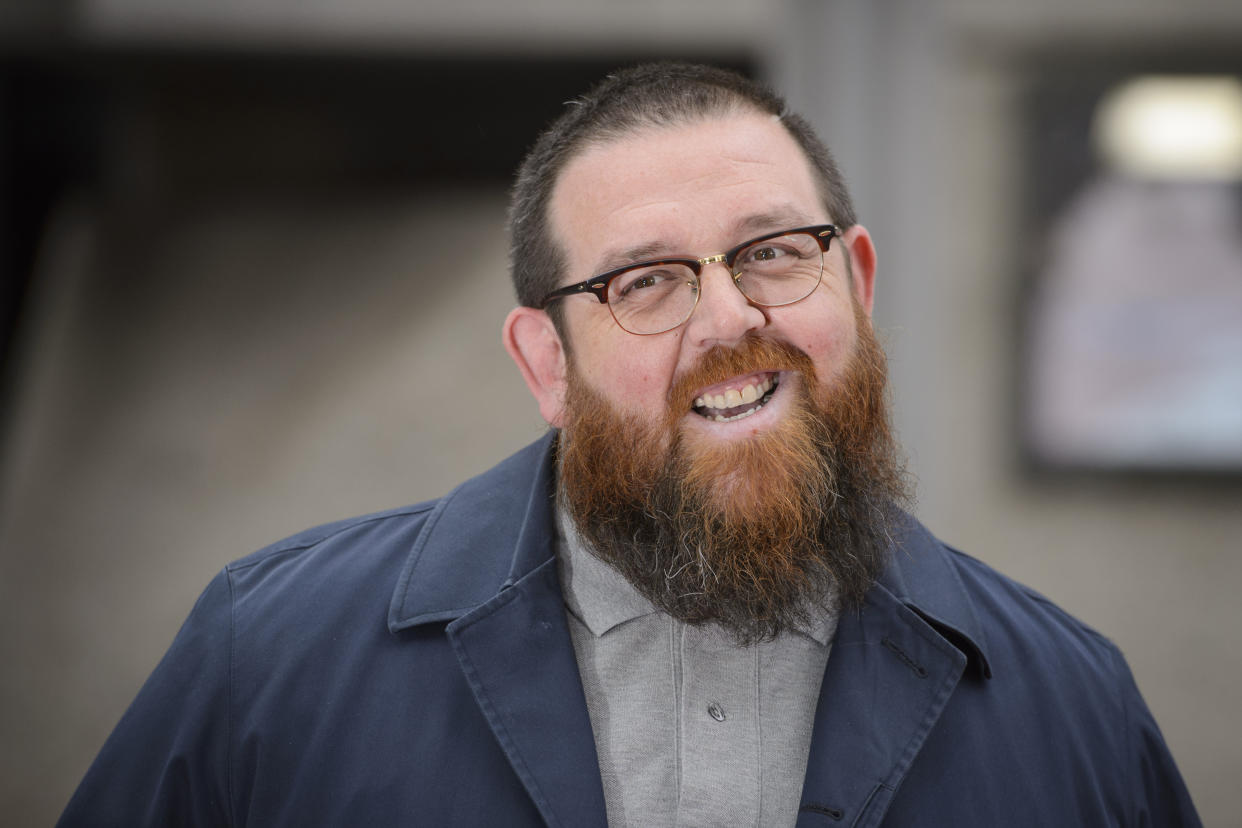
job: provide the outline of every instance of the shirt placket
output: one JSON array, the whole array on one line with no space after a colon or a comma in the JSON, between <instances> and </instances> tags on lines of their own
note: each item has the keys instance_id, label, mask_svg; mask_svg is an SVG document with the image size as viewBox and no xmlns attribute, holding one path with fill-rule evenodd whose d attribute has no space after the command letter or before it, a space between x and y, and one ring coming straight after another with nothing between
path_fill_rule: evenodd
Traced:
<instances>
[{"instance_id":1,"label":"shirt placket","mask_svg":"<svg viewBox=\"0 0 1242 828\"><path fill-rule=\"evenodd\" d=\"M759 821L761 784L758 691L758 663L756 647L738 647L717 628L680 625L680 677L679 710L681 786L677 822L679 826L757 825Z\"/></svg>"}]
</instances>

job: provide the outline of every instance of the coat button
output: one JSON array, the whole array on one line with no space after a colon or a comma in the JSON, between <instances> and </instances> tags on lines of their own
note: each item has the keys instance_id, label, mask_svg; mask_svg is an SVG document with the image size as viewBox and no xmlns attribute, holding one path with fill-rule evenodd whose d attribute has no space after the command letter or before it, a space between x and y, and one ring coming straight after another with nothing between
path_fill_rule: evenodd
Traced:
<instances>
[{"instance_id":1,"label":"coat button","mask_svg":"<svg viewBox=\"0 0 1242 828\"><path fill-rule=\"evenodd\" d=\"M725 721L726 717L724 710L718 703L712 702L707 706L707 711L712 718L718 722L722 722Z\"/></svg>"}]
</instances>

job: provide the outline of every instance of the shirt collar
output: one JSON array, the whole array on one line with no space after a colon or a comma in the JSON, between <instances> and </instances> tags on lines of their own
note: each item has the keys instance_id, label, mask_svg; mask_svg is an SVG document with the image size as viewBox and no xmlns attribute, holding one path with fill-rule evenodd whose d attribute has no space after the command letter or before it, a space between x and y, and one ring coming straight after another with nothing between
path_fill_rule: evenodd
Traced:
<instances>
[{"instance_id":1,"label":"shirt collar","mask_svg":"<svg viewBox=\"0 0 1242 828\"><path fill-rule=\"evenodd\" d=\"M558 562L562 590L568 611L584 623L597 639L625 622L660 611L616 569L593 554L564 509L558 504L556 515ZM826 646L831 642L837 625L837 614L835 609L812 613L806 624L794 626L793 631Z\"/></svg>"}]
</instances>

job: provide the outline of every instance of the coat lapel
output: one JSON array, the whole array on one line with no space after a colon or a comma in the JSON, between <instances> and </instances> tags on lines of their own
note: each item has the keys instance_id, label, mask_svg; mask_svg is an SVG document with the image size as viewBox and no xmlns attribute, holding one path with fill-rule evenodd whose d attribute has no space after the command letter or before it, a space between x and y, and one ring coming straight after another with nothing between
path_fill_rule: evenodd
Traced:
<instances>
[{"instance_id":1,"label":"coat lapel","mask_svg":"<svg viewBox=\"0 0 1242 828\"><path fill-rule=\"evenodd\" d=\"M498 743L544 820L551 826L605 826L606 811L591 725L563 606L553 547L552 499L553 463L549 437L531 446L480 477L468 481L436 505L414 545L390 605L389 626L394 633L417 625L449 622L446 631L471 690Z\"/></svg>"},{"instance_id":2,"label":"coat lapel","mask_svg":"<svg viewBox=\"0 0 1242 828\"><path fill-rule=\"evenodd\" d=\"M554 826L605 826L605 805L592 731L562 603L555 561L550 560L481 607L449 625L448 634L472 690L499 743L547 824Z\"/></svg>"},{"instance_id":3,"label":"coat lapel","mask_svg":"<svg viewBox=\"0 0 1242 828\"><path fill-rule=\"evenodd\" d=\"M895 792L935 724L961 676L968 659L927 625L920 617L875 588L861 611L841 617L821 690L798 822L798 826L838 823L851 826L873 826L879 824Z\"/></svg>"},{"instance_id":4,"label":"coat lapel","mask_svg":"<svg viewBox=\"0 0 1242 828\"><path fill-rule=\"evenodd\" d=\"M875 826L881 822L897 790L970 663L980 681L991 677L984 634L948 551L915 520L907 517L896 535L892 563L882 579L869 592L861 609L841 616L820 693L798 825Z\"/></svg>"}]
</instances>

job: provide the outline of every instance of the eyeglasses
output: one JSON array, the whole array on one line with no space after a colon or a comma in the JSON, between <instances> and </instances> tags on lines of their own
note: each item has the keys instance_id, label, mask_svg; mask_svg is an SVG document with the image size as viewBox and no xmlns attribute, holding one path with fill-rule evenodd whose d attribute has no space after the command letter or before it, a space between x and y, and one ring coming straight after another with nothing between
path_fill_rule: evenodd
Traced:
<instances>
[{"instance_id":1,"label":"eyeglasses","mask_svg":"<svg viewBox=\"0 0 1242 828\"><path fill-rule=\"evenodd\" d=\"M638 335L653 335L674 329L689 319L699 301L701 272L706 265L723 262L730 270L734 283L747 299L755 305L770 307L792 304L809 296L817 287L822 277L824 253L828 251L831 239L841 235L836 226L828 224L793 229L767 234L743 243L724 253L702 258L672 258L634 263L599 275L591 279L554 290L545 297L538 307L545 308L552 302L565 297L589 293L607 306L618 325L628 332Z\"/></svg>"}]
</instances>

